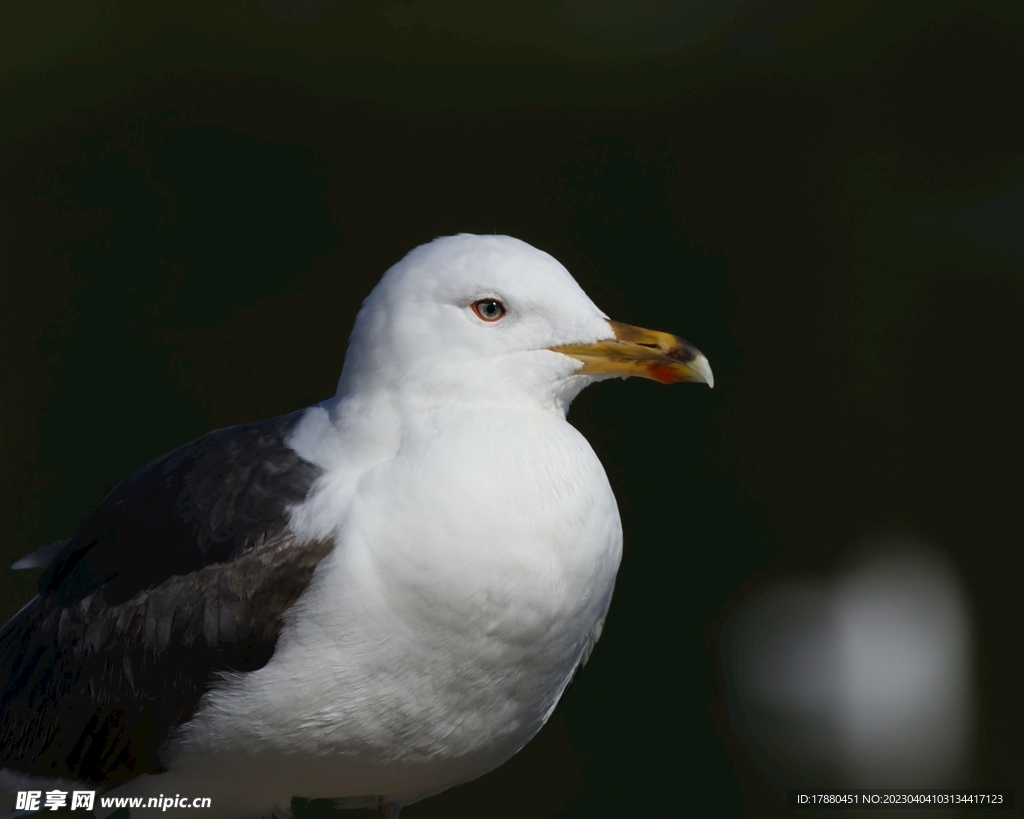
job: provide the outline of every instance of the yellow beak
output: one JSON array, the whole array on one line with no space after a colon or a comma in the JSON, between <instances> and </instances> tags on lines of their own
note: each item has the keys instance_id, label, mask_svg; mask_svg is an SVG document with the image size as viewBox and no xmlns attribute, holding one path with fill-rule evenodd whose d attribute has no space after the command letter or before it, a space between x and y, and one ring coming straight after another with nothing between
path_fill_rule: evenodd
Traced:
<instances>
[{"instance_id":1,"label":"yellow beak","mask_svg":"<svg viewBox=\"0 0 1024 819\"><path fill-rule=\"evenodd\" d=\"M584 366L578 372L586 374L601 374L619 376L639 376L665 383L688 382L702 382L713 388L714 379L708 360L694 347L680 337L667 333L640 328L609 320L615 338L588 344L571 344L549 348L583 362Z\"/></svg>"}]
</instances>

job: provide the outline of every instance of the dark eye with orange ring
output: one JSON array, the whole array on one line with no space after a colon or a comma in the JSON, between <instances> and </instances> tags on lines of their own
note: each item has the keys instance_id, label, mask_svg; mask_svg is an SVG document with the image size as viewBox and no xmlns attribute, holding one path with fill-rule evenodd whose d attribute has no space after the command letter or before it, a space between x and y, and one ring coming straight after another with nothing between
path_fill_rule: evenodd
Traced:
<instances>
[{"instance_id":1,"label":"dark eye with orange ring","mask_svg":"<svg viewBox=\"0 0 1024 819\"><path fill-rule=\"evenodd\" d=\"M508 312L502 302L495 299L482 299L472 303L472 309L477 316L484 321L489 322L494 322L499 320Z\"/></svg>"}]
</instances>

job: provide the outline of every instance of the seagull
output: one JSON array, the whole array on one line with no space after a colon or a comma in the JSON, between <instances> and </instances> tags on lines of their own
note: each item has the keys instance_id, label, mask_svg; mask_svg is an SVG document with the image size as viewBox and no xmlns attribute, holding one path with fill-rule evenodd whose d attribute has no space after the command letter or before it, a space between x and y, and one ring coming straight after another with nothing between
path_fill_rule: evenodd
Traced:
<instances>
[{"instance_id":1,"label":"seagull","mask_svg":"<svg viewBox=\"0 0 1024 819\"><path fill-rule=\"evenodd\" d=\"M211 432L151 462L113 489L71 537L31 554L13 568L42 568L37 594L0 632L0 789L88 787L106 796L144 799L173 794L211 798L206 817L288 816L292 797L334 799L339 807L370 807L393 819L403 806L480 776L507 761L539 731L600 638L621 556L622 532L617 505L602 465L584 437L565 418L571 402L585 386L605 378L639 376L662 382L714 382L707 358L680 337L610 321L555 258L513 237L460 234L418 246L385 273L357 313L335 397L291 414Z\"/></svg>"}]
</instances>

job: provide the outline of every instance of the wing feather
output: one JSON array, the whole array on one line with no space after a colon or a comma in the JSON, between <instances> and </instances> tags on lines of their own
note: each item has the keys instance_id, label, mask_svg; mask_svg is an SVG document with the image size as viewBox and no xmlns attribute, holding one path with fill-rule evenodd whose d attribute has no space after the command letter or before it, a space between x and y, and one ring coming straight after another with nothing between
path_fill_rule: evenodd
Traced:
<instances>
[{"instance_id":1,"label":"wing feather","mask_svg":"<svg viewBox=\"0 0 1024 819\"><path fill-rule=\"evenodd\" d=\"M299 418L297 414L213 432L153 462L115 488L50 561L39 582L40 594L0 631L0 763L17 771L113 787L140 774L161 771L161 750L173 730L194 713L204 692L225 672L251 672L270 661L286 612L308 584L317 565L333 546L333 542L298 543L287 525L289 507L302 501L320 471L288 447L287 436Z\"/></svg>"}]
</instances>

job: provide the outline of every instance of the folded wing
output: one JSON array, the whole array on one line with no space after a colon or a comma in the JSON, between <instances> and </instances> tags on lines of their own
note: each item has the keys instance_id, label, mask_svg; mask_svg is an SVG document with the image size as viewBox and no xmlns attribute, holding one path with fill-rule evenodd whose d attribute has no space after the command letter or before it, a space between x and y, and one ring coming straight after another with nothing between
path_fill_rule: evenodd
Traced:
<instances>
[{"instance_id":1,"label":"folded wing","mask_svg":"<svg viewBox=\"0 0 1024 819\"><path fill-rule=\"evenodd\" d=\"M21 772L95 783L107 789L141 774L161 771L161 747L174 729L194 713L203 694L223 672L250 672L264 666L272 656L285 612L303 591L333 542L298 542L288 527L288 509L303 500L321 469L299 457L286 442L301 412L279 418L215 431L156 460L116 487L57 553L36 558L35 565L45 565L37 597L0 631L0 766Z\"/></svg>"}]
</instances>

